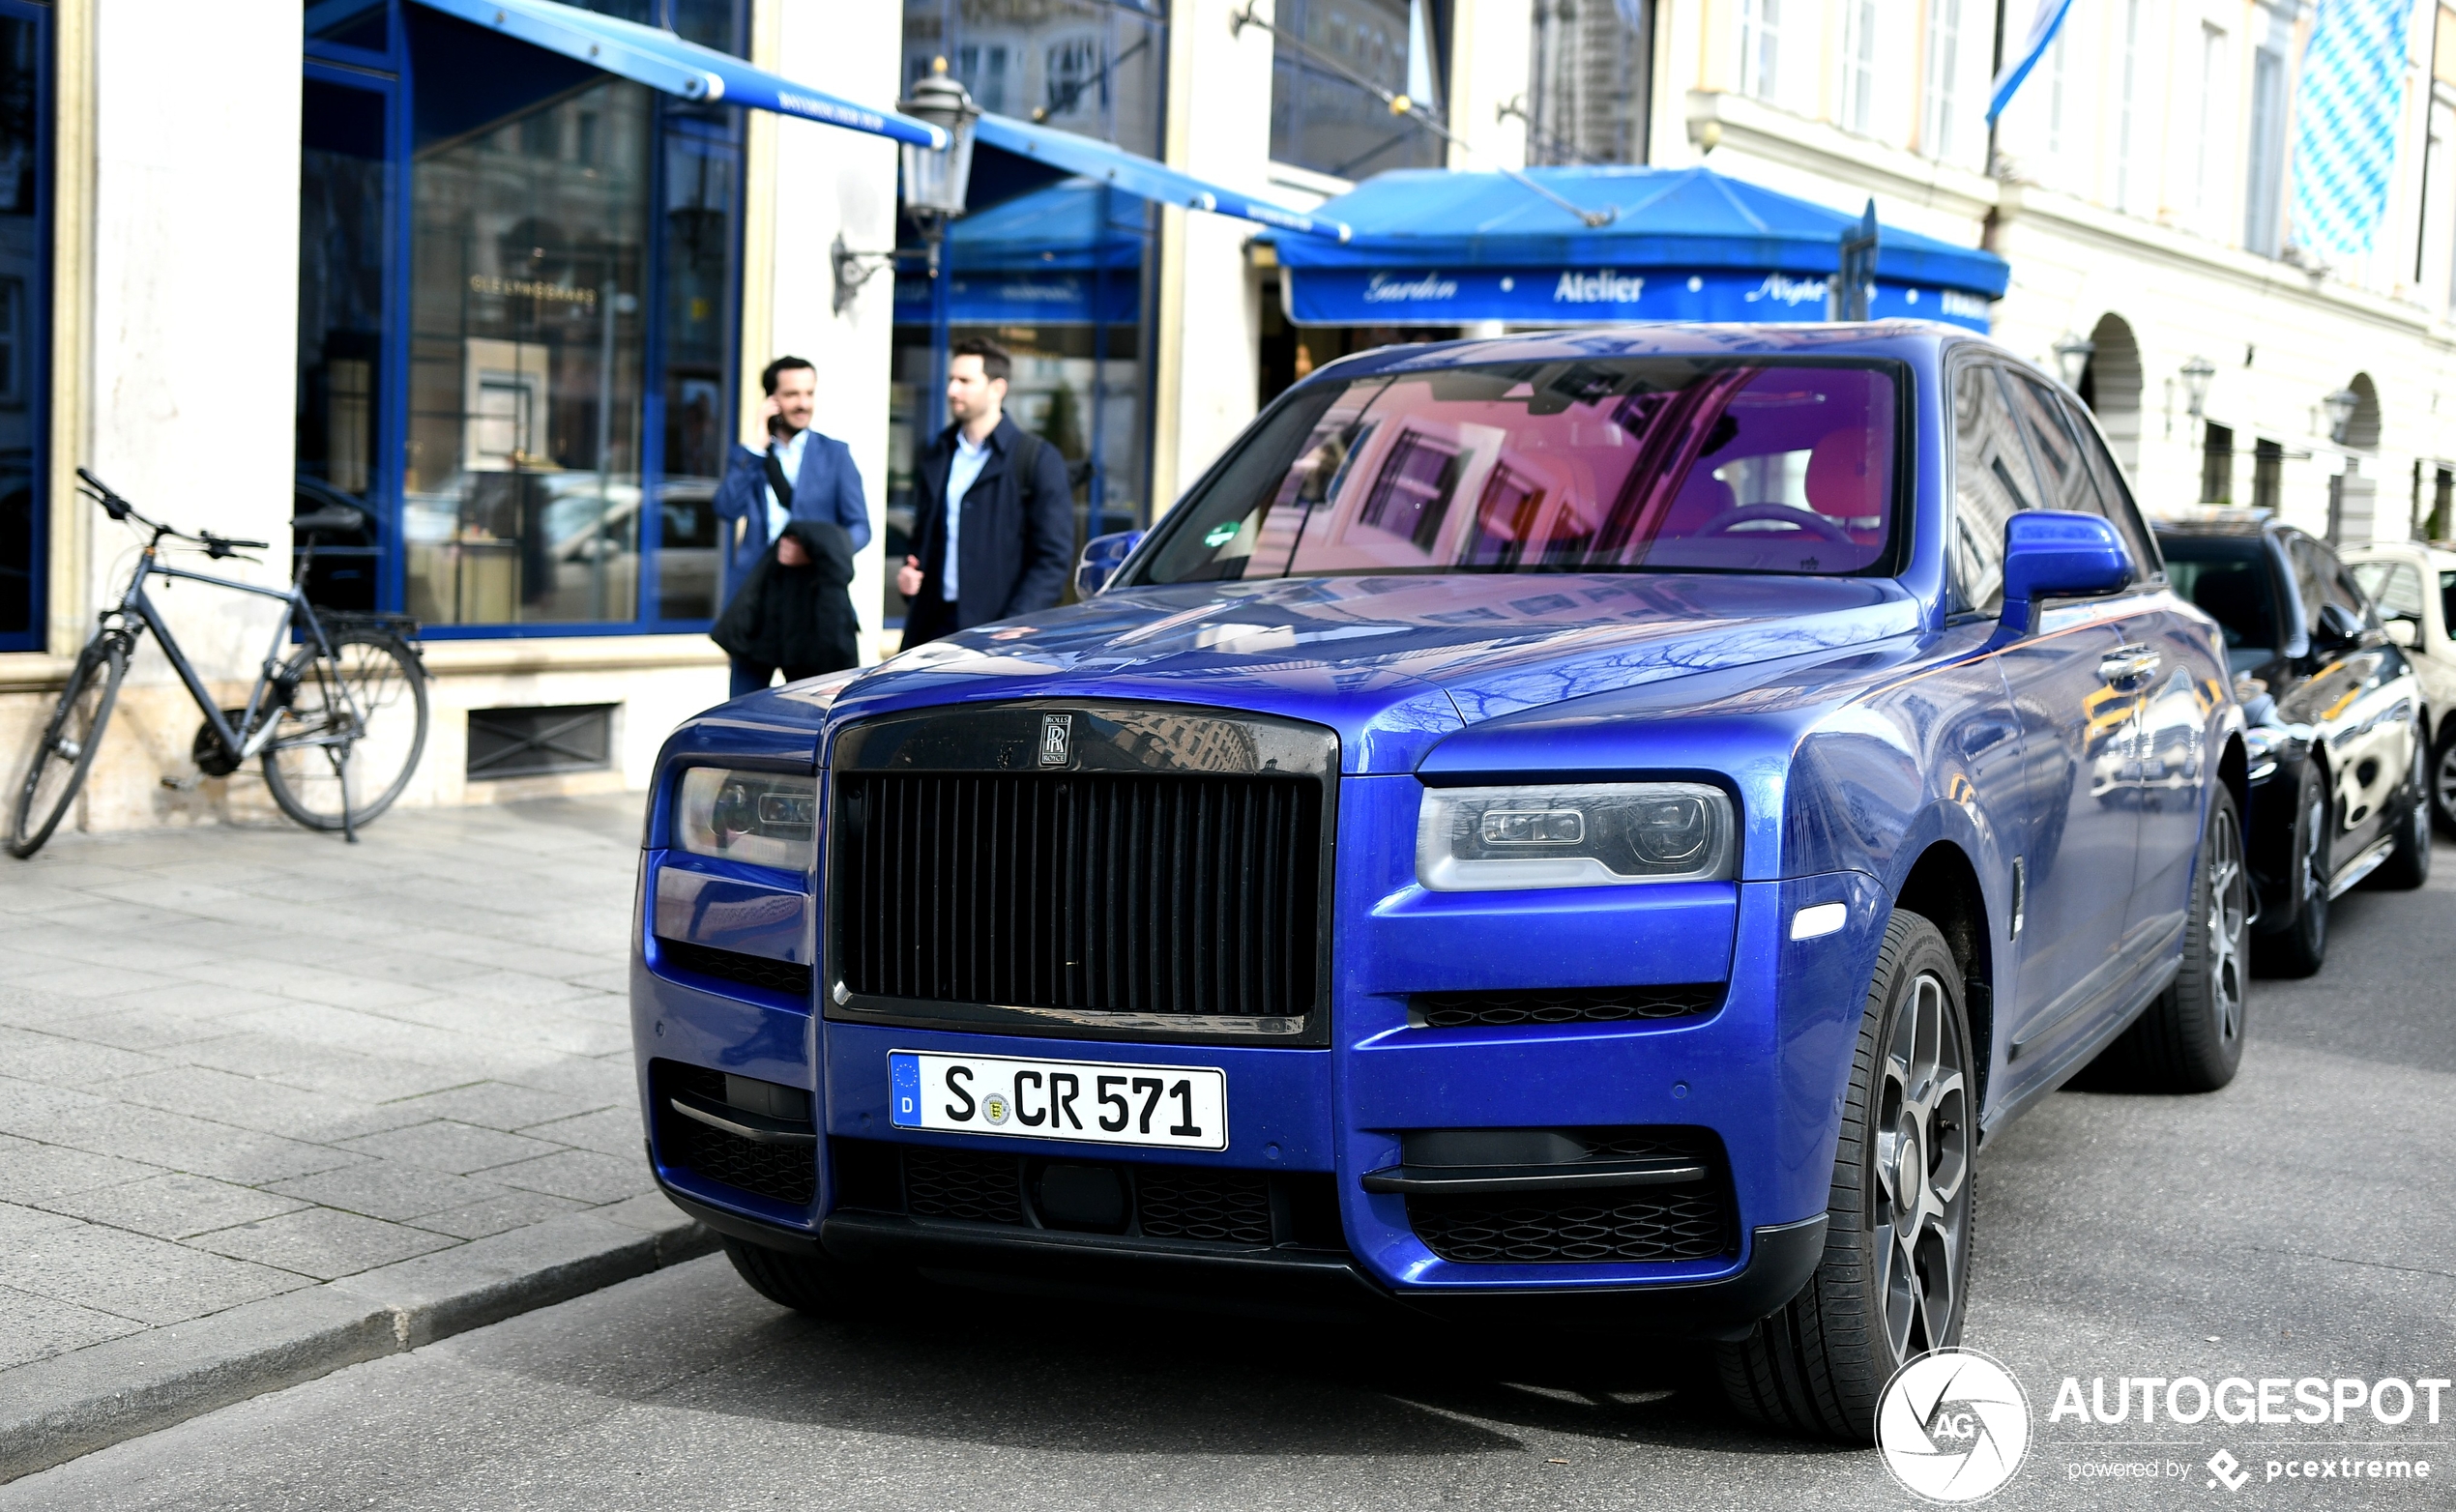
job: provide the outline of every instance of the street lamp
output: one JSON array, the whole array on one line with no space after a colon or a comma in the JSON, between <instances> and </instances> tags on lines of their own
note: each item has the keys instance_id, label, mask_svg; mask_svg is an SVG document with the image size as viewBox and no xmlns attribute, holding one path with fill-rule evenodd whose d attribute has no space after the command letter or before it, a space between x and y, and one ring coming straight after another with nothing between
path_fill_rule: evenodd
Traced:
<instances>
[{"instance_id":1,"label":"street lamp","mask_svg":"<svg viewBox=\"0 0 2456 1512\"><path fill-rule=\"evenodd\" d=\"M2345 443L2353 416L2360 401L2360 395L2349 389L2339 389L2323 396L2322 402L2328 419L2330 439L2340 445Z\"/></svg>"},{"instance_id":2,"label":"street lamp","mask_svg":"<svg viewBox=\"0 0 2456 1512\"><path fill-rule=\"evenodd\" d=\"M930 274L936 276L940 245L947 221L965 213L976 122L981 112L962 84L947 74L947 59L934 57L930 73L914 87L912 98L898 103L899 110L947 131L950 145L939 150L907 143L901 149L905 211L921 224L928 250Z\"/></svg>"},{"instance_id":3,"label":"street lamp","mask_svg":"<svg viewBox=\"0 0 2456 1512\"><path fill-rule=\"evenodd\" d=\"M2068 331L2053 347L2060 373L2067 387L2076 391L2095 349L2095 342Z\"/></svg>"},{"instance_id":4,"label":"street lamp","mask_svg":"<svg viewBox=\"0 0 2456 1512\"><path fill-rule=\"evenodd\" d=\"M2202 421L2205 417L2205 404L2207 392L2215 371L2215 363L2204 357L2195 354L2182 364L2180 373L2185 385L2187 397L2187 413L2193 421Z\"/></svg>"},{"instance_id":5,"label":"street lamp","mask_svg":"<svg viewBox=\"0 0 2456 1512\"><path fill-rule=\"evenodd\" d=\"M947 75L947 59L933 58L932 73L915 87L912 100L898 102L899 110L946 131L949 146L936 149L911 143L901 144L904 209L922 227L930 277L937 277L945 222L965 213L974 140L974 123L981 112L962 84ZM853 250L839 232L829 252L834 282L833 309L840 315L871 275L894 262L895 252Z\"/></svg>"}]
</instances>

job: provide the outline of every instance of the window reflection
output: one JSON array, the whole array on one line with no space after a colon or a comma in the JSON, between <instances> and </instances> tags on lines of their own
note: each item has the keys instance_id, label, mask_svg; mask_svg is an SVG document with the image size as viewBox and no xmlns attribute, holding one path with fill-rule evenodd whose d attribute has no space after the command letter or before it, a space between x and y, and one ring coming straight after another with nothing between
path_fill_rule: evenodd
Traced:
<instances>
[{"instance_id":1,"label":"window reflection","mask_svg":"<svg viewBox=\"0 0 2456 1512\"><path fill-rule=\"evenodd\" d=\"M40 292L42 181L48 171L42 107L43 35L36 20L0 16L0 645L37 633L38 456L44 423L38 310L44 302Z\"/></svg>"},{"instance_id":2,"label":"window reflection","mask_svg":"<svg viewBox=\"0 0 2456 1512\"><path fill-rule=\"evenodd\" d=\"M402 513L409 612L434 625L629 621L638 612L645 273L654 107L645 87L583 70L573 80L528 53L508 58L462 31L448 39L453 67L421 73L413 186L411 419Z\"/></svg>"},{"instance_id":3,"label":"window reflection","mask_svg":"<svg viewBox=\"0 0 2456 1512\"><path fill-rule=\"evenodd\" d=\"M1441 88L1450 9L1447 0L1279 0L1275 12L1271 133L1271 158L1346 179L1363 179L1389 168L1440 166L1447 159L1440 137L1391 109L1383 97L1358 81L1408 97L1413 108L1442 120Z\"/></svg>"}]
</instances>

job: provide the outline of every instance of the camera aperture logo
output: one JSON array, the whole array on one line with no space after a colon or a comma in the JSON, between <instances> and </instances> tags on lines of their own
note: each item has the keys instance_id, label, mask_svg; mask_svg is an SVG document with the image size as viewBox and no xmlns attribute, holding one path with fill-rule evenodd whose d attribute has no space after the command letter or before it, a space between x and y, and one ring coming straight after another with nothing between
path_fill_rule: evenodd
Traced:
<instances>
[{"instance_id":1,"label":"camera aperture logo","mask_svg":"<svg viewBox=\"0 0 2456 1512\"><path fill-rule=\"evenodd\" d=\"M1929 1352L1909 1362L1890 1380L1880 1400L1875 1435L1882 1459L1902 1487L1923 1499L1944 1504L1983 1500L2008 1482L2020 1468L2029 1446L2032 1422L2028 1401L2017 1381L2002 1363L1975 1352L1953 1349Z\"/></svg>"}]
</instances>

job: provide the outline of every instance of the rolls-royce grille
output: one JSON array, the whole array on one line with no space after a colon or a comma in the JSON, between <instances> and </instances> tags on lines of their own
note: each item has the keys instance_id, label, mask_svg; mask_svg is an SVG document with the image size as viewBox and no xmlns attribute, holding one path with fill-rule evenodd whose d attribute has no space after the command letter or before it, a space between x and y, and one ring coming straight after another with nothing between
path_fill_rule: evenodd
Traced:
<instances>
[{"instance_id":1,"label":"rolls-royce grille","mask_svg":"<svg viewBox=\"0 0 2456 1512\"><path fill-rule=\"evenodd\" d=\"M1316 1001L1322 791L1316 778L1213 774L846 771L836 775L833 881L842 978L851 993L914 1000L1145 1014L1297 1018Z\"/></svg>"}]
</instances>

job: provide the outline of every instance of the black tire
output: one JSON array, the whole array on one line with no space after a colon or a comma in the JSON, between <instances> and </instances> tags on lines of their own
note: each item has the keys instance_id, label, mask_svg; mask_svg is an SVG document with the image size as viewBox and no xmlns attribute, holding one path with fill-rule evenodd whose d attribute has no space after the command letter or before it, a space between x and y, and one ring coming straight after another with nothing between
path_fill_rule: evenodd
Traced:
<instances>
[{"instance_id":1,"label":"black tire","mask_svg":"<svg viewBox=\"0 0 2456 1512\"><path fill-rule=\"evenodd\" d=\"M2324 965L2329 926L2330 842L2332 805L2326 772L2315 762L2308 768L2298 799L2287 886L2287 918L2277 930L2261 933L2254 942L2254 962L2264 974L2293 978L2309 977Z\"/></svg>"},{"instance_id":2,"label":"black tire","mask_svg":"<svg viewBox=\"0 0 2456 1512\"><path fill-rule=\"evenodd\" d=\"M1716 1347L1725 1394L1744 1417L1786 1434L1865 1444L1872 1442L1878 1401L1886 1382L1911 1357L1959 1342L1966 1306L1974 1203L1972 1155L1975 1135L1973 1061L1960 969L1936 925L1918 915L1897 910L1887 926L1867 997L1844 1104L1820 1267L1800 1293L1743 1340ZM1915 1168L1918 1191L1906 1214L1903 1178Z\"/></svg>"},{"instance_id":3,"label":"black tire","mask_svg":"<svg viewBox=\"0 0 2456 1512\"><path fill-rule=\"evenodd\" d=\"M424 665L404 642L379 630L336 633L331 644L340 662L339 673L310 647L301 647L285 664L281 680L291 690L261 762L268 788L287 817L309 829L331 831L344 829L343 795L349 796L348 824L363 827L386 811L405 789L421 758L428 725L428 702Z\"/></svg>"},{"instance_id":4,"label":"black tire","mask_svg":"<svg viewBox=\"0 0 2456 1512\"><path fill-rule=\"evenodd\" d=\"M2429 757L2429 783L2436 819L2442 830L2456 837L2456 712L2441 717L2441 735Z\"/></svg>"},{"instance_id":5,"label":"black tire","mask_svg":"<svg viewBox=\"0 0 2456 1512\"><path fill-rule=\"evenodd\" d=\"M2211 802L2192 885L2181 964L2177 979L2091 1065L2091 1083L2172 1092L2207 1092L2228 1086L2237 1072L2247 1023L2247 935L2249 882L2238 812L2231 793L2221 787Z\"/></svg>"},{"instance_id":6,"label":"black tire","mask_svg":"<svg viewBox=\"0 0 2456 1512\"><path fill-rule=\"evenodd\" d=\"M15 808L9 849L18 858L30 858L47 841L82 787L110 718L128 664L128 648L117 635L104 635L85 646L55 707L29 756Z\"/></svg>"},{"instance_id":7,"label":"black tire","mask_svg":"<svg viewBox=\"0 0 2456 1512\"><path fill-rule=\"evenodd\" d=\"M2427 884L2432 860L2433 820L2432 779L2422 744L2417 739L2403 811L2398 817L2395 845L2386 858L2364 881L2367 887L2383 890L2412 890Z\"/></svg>"},{"instance_id":8,"label":"black tire","mask_svg":"<svg viewBox=\"0 0 2456 1512\"><path fill-rule=\"evenodd\" d=\"M810 1316L828 1318L840 1316L852 1298L843 1267L823 1258L808 1258L788 1254L725 1236L721 1240L727 1257L743 1280L762 1295L779 1305Z\"/></svg>"}]
</instances>

